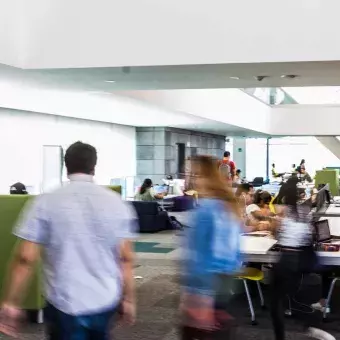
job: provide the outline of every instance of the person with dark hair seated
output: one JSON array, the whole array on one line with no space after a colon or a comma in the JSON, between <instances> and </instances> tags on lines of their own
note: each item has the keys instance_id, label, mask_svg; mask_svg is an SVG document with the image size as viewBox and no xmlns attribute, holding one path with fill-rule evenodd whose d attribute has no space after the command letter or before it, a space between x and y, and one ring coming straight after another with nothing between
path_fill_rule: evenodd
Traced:
<instances>
[{"instance_id":1,"label":"person with dark hair seated","mask_svg":"<svg viewBox=\"0 0 340 340\"><path fill-rule=\"evenodd\" d=\"M10 194L13 195L27 195L28 193L26 189L26 187L23 183L19 182L15 183L16 184L11 185L10 190Z\"/></svg>"},{"instance_id":2,"label":"person with dark hair seated","mask_svg":"<svg viewBox=\"0 0 340 340\"><path fill-rule=\"evenodd\" d=\"M239 169L237 169L236 172L236 174L233 180L234 184L240 184L242 183L242 179L241 175L242 171Z\"/></svg>"},{"instance_id":3,"label":"person with dark hair seated","mask_svg":"<svg viewBox=\"0 0 340 340\"><path fill-rule=\"evenodd\" d=\"M139 190L135 196L136 199L140 201L154 201L158 199L163 199L165 195L166 194L158 194L154 192L153 188L153 184L151 179L147 178L148 179L145 179L142 185Z\"/></svg>"},{"instance_id":4,"label":"person with dark hair seated","mask_svg":"<svg viewBox=\"0 0 340 340\"><path fill-rule=\"evenodd\" d=\"M252 224L256 222L262 222L259 230L271 230L277 226L277 222L275 214L272 213L269 206L272 200L272 196L269 192L261 190L256 190L253 203L246 207L246 211L247 217L251 222Z\"/></svg>"},{"instance_id":5,"label":"person with dark hair seated","mask_svg":"<svg viewBox=\"0 0 340 340\"><path fill-rule=\"evenodd\" d=\"M250 232L269 229L270 223L267 221L261 221L250 216L246 213L249 206L253 205L254 201L254 188L251 184L247 183L243 183L238 186L235 195L243 213L243 217L244 227L246 232Z\"/></svg>"}]
</instances>

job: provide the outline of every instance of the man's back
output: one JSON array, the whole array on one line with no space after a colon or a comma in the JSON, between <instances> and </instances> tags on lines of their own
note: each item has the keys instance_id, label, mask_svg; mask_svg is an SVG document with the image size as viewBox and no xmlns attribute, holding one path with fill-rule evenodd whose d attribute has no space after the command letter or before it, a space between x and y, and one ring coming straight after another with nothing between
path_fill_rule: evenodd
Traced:
<instances>
[{"instance_id":1,"label":"man's back","mask_svg":"<svg viewBox=\"0 0 340 340\"><path fill-rule=\"evenodd\" d=\"M236 167L234 162L229 159L225 158L224 158L218 162L219 170L223 177L229 180L230 180L233 178L235 171Z\"/></svg>"},{"instance_id":2,"label":"man's back","mask_svg":"<svg viewBox=\"0 0 340 340\"><path fill-rule=\"evenodd\" d=\"M121 295L121 277L119 259L119 247L122 240L133 237L133 227L135 216L133 210L128 203L123 202L118 195L102 187L95 185L92 181L92 176L84 175L72 175L70 184L50 194L43 195L37 199L23 220L23 224L18 226L16 235L26 240L42 244L44 250L43 257L43 266L46 282L46 299L58 309L70 315L87 314L110 309L116 305Z\"/></svg>"}]
</instances>

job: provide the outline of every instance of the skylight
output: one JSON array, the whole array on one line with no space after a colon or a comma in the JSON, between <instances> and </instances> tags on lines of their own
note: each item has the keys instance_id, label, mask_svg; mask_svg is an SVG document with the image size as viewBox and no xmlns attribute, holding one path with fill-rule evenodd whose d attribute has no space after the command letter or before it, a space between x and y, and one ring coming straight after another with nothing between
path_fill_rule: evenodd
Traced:
<instances>
[{"instance_id":1,"label":"skylight","mask_svg":"<svg viewBox=\"0 0 340 340\"><path fill-rule=\"evenodd\" d=\"M298 104L340 104L340 86L321 86L317 87L287 87L282 89L293 98L295 99Z\"/></svg>"}]
</instances>

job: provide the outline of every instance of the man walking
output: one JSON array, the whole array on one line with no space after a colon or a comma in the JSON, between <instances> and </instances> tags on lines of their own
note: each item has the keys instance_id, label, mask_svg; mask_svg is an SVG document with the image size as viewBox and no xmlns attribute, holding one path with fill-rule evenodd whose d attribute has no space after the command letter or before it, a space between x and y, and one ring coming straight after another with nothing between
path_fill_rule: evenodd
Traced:
<instances>
[{"instance_id":1,"label":"man walking","mask_svg":"<svg viewBox=\"0 0 340 340\"><path fill-rule=\"evenodd\" d=\"M234 162L230 159L230 152L225 150L223 159L218 162L219 170L221 174L228 182L232 182L233 179L236 174L236 166Z\"/></svg>"},{"instance_id":2,"label":"man walking","mask_svg":"<svg viewBox=\"0 0 340 340\"><path fill-rule=\"evenodd\" d=\"M96 148L88 144L76 142L67 149L65 156L65 163L68 173L70 184L51 193L38 196L27 210L13 233L21 240L17 248L11 268L0 320L0 332L15 336L20 311L19 307L35 263L43 251L42 266L44 275L45 295L47 302L45 317L49 339L56 340L76 339L99 340L109 340L109 327L111 318L120 306L126 321L133 324L135 316L135 297L133 283L133 252L130 240L133 236L133 226L135 222L134 210L115 193L95 184L93 180L97 158Z\"/></svg>"}]
</instances>

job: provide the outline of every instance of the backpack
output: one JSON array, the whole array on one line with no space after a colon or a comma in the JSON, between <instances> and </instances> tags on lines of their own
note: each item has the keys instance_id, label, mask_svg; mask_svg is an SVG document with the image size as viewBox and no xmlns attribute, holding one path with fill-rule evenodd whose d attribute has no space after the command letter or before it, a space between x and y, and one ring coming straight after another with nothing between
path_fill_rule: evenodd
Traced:
<instances>
[{"instance_id":1,"label":"backpack","mask_svg":"<svg viewBox=\"0 0 340 340\"><path fill-rule=\"evenodd\" d=\"M227 179L231 179L232 177L231 168L229 164L224 161L222 161L219 166L219 170L223 177Z\"/></svg>"}]
</instances>

